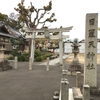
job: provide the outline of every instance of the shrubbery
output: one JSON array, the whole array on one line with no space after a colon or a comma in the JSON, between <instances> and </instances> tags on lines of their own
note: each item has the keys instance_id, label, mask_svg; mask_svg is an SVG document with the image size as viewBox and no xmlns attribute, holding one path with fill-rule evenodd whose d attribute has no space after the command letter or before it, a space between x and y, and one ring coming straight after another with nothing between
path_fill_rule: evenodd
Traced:
<instances>
[{"instance_id":1,"label":"shrubbery","mask_svg":"<svg viewBox=\"0 0 100 100\"><path fill-rule=\"evenodd\" d=\"M25 61L25 57L23 55L19 55L18 57L18 61Z\"/></svg>"},{"instance_id":2,"label":"shrubbery","mask_svg":"<svg viewBox=\"0 0 100 100\"><path fill-rule=\"evenodd\" d=\"M10 60L14 60L15 59L14 56L11 56L7 59Z\"/></svg>"},{"instance_id":3,"label":"shrubbery","mask_svg":"<svg viewBox=\"0 0 100 100\"><path fill-rule=\"evenodd\" d=\"M42 61L42 57L40 56L38 57L37 58L36 56L35 61L38 62Z\"/></svg>"},{"instance_id":4,"label":"shrubbery","mask_svg":"<svg viewBox=\"0 0 100 100\"><path fill-rule=\"evenodd\" d=\"M35 50L35 61L38 62L48 59L46 58L52 56L52 54L48 52L40 52L39 50Z\"/></svg>"},{"instance_id":5,"label":"shrubbery","mask_svg":"<svg viewBox=\"0 0 100 100\"><path fill-rule=\"evenodd\" d=\"M39 50L35 50L34 58L39 57L42 55L40 51Z\"/></svg>"},{"instance_id":6,"label":"shrubbery","mask_svg":"<svg viewBox=\"0 0 100 100\"><path fill-rule=\"evenodd\" d=\"M13 55L9 57L8 60L14 60L15 58L16 55L18 57L18 61L29 61L29 53L25 53L19 54L15 51L14 53L14 50L11 54Z\"/></svg>"},{"instance_id":7,"label":"shrubbery","mask_svg":"<svg viewBox=\"0 0 100 100\"><path fill-rule=\"evenodd\" d=\"M21 54L16 51L18 50L13 50L11 54L13 56L11 56L7 59L12 60L16 59L15 58L16 55L18 57L18 61L29 61L30 53L21 53ZM46 58L52 56L52 54L47 52L42 52L38 50L35 50L34 59L35 62L38 62L48 59Z\"/></svg>"},{"instance_id":8,"label":"shrubbery","mask_svg":"<svg viewBox=\"0 0 100 100\"><path fill-rule=\"evenodd\" d=\"M51 54L47 52L40 52L39 50L35 50L35 61L38 62L48 59L46 58L51 56Z\"/></svg>"}]
</instances>

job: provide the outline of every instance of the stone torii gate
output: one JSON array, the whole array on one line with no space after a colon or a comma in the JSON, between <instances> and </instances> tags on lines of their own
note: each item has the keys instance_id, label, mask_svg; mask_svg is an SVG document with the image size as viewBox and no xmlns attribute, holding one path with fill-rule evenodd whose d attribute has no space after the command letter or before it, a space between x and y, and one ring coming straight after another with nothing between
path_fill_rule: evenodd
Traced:
<instances>
[{"instance_id":1,"label":"stone torii gate","mask_svg":"<svg viewBox=\"0 0 100 100\"><path fill-rule=\"evenodd\" d=\"M31 50L32 64L34 61L34 57L35 43L35 39L37 38L41 38L54 39L58 39L59 41L59 49L60 53L59 51L60 59L60 63L62 66L63 62L63 43L62 39L67 38L69 38L69 35L62 35L62 32L70 32L71 29L72 31L73 26L69 27L63 28L57 28L43 29L45 28L41 29L36 29L25 27L24 28L25 32L27 33L26 36L27 39L31 39L32 40L31 43ZM51 35L49 34L54 32L59 32L59 34L57 35ZM42 32L40 33L44 32L44 34L42 35L37 35L35 34L39 32Z\"/></svg>"}]
</instances>

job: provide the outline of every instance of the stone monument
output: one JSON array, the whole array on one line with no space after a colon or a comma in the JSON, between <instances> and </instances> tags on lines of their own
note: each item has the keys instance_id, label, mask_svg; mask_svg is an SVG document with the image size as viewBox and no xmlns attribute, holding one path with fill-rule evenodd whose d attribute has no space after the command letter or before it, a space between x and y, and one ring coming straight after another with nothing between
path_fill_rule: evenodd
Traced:
<instances>
[{"instance_id":1,"label":"stone monument","mask_svg":"<svg viewBox=\"0 0 100 100\"><path fill-rule=\"evenodd\" d=\"M92 95L96 95L100 96L100 89L98 85L97 84L97 41L98 31L97 33L98 27L98 13L88 13L90 14L86 14L86 26L85 41L85 55L84 70L84 85L89 85L90 87L90 94Z\"/></svg>"},{"instance_id":2,"label":"stone monument","mask_svg":"<svg viewBox=\"0 0 100 100\"><path fill-rule=\"evenodd\" d=\"M77 56L79 52L79 47L82 45L79 45L77 37L76 39L75 37L74 41L71 46L72 46L72 52L74 55L73 61L71 63L68 70L72 72L71 73L74 71L82 71L81 64L80 64Z\"/></svg>"},{"instance_id":3,"label":"stone monument","mask_svg":"<svg viewBox=\"0 0 100 100\"><path fill-rule=\"evenodd\" d=\"M85 86L87 84L91 87L97 87L97 37L98 23L98 15L97 13L93 13L91 14L87 14L86 17L86 26L85 41L85 57L84 72L84 82Z\"/></svg>"}]
</instances>

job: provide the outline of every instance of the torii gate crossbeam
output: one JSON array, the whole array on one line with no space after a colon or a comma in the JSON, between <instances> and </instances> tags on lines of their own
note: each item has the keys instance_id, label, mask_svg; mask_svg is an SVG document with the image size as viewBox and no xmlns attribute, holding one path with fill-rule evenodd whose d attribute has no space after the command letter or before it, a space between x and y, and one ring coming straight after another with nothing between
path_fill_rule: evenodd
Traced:
<instances>
[{"instance_id":1,"label":"torii gate crossbeam","mask_svg":"<svg viewBox=\"0 0 100 100\"><path fill-rule=\"evenodd\" d=\"M35 38L35 33L42 32L47 33L45 35L49 33L55 32L59 32L59 36L55 39L59 39L60 40L59 43L59 49L60 53L59 51L60 59L60 63L62 66L63 62L63 45L62 38L63 40L62 32L70 32L71 29L72 31L73 26L69 27L63 28L56 28L44 29L46 28L42 29L36 29L25 27L24 28L25 32L28 33L32 33L32 34L28 36L26 33L26 37L28 38L31 38L32 39L31 46L31 52L32 62L34 62L34 52L35 48L34 44L35 46L34 41L36 37ZM50 34L49 36L52 40L53 38L53 36L50 37ZM44 37L45 37L45 36L44 35ZM69 37L69 36L68 35L68 37ZM66 38L66 37L65 36L65 38Z\"/></svg>"}]
</instances>

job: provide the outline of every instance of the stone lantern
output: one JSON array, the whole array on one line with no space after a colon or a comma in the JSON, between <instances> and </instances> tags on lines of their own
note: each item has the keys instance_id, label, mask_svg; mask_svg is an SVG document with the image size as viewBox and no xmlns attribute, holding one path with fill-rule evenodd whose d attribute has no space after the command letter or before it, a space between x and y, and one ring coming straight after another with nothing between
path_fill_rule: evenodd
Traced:
<instances>
[{"instance_id":1,"label":"stone lantern","mask_svg":"<svg viewBox=\"0 0 100 100\"><path fill-rule=\"evenodd\" d=\"M9 63L7 59L6 58L6 53L10 51L11 44L9 42L9 38L5 37L0 37L0 71L4 71L8 69L11 69L12 68Z\"/></svg>"},{"instance_id":2,"label":"stone lantern","mask_svg":"<svg viewBox=\"0 0 100 100\"><path fill-rule=\"evenodd\" d=\"M77 53L78 55L79 52L79 48L80 46L78 42L77 38L75 38L73 44L72 46L71 44L72 48L72 53L74 54L74 58L73 61L76 60L74 61L78 61Z\"/></svg>"},{"instance_id":3,"label":"stone lantern","mask_svg":"<svg viewBox=\"0 0 100 100\"><path fill-rule=\"evenodd\" d=\"M81 45L80 46L76 37L74 40L74 41L71 46L72 46L72 52L74 55L74 57L70 65L68 70L72 72L71 73L74 71L82 71L81 64L80 64L77 56L79 52L79 48Z\"/></svg>"}]
</instances>

